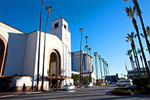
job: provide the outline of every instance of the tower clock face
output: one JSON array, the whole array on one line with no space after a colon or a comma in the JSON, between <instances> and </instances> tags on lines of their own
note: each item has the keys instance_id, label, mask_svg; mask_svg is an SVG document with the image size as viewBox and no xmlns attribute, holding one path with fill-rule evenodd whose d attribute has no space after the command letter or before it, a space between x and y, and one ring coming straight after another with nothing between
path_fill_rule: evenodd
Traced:
<instances>
[{"instance_id":1,"label":"tower clock face","mask_svg":"<svg viewBox=\"0 0 150 100\"><path fill-rule=\"evenodd\" d=\"M69 39L67 34L65 34L65 40L68 41Z\"/></svg>"}]
</instances>

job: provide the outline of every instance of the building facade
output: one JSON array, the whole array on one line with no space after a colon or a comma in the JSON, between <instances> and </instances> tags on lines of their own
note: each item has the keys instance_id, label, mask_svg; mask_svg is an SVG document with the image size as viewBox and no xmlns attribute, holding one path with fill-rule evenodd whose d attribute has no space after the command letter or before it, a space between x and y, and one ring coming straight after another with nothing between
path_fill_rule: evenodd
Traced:
<instances>
[{"instance_id":1,"label":"building facade","mask_svg":"<svg viewBox=\"0 0 150 100\"><path fill-rule=\"evenodd\" d=\"M127 70L128 74L128 78L133 79L131 78L135 78L135 74L138 79L140 77L138 71L136 67L135 70ZM144 68L140 68L141 70L142 76L146 74L147 72L145 66ZM149 70L150 72L150 68L149 66Z\"/></svg>"},{"instance_id":2,"label":"building facade","mask_svg":"<svg viewBox=\"0 0 150 100\"><path fill-rule=\"evenodd\" d=\"M83 51L81 51L81 71L82 69L81 73L93 72L93 60L92 59L93 57L87 53ZM80 51L76 51L78 52L72 52L71 55L71 59L72 65L71 65L72 67L72 71L80 72Z\"/></svg>"},{"instance_id":3,"label":"building facade","mask_svg":"<svg viewBox=\"0 0 150 100\"><path fill-rule=\"evenodd\" d=\"M0 78L1 82L0 85L2 86L5 84L10 84L10 86L16 85L16 90L22 90L23 84L25 84L27 89L36 88L38 87L41 88L42 82L42 77L44 80L44 89L48 89L53 85L59 83L60 86L67 84L73 83L73 80L71 78L71 34L69 30L68 29L68 24L63 18L61 18L52 21L52 26L49 31L49 33L47 33L41 32L41 36L38 30L27 34L9 25L2 22L0 22ZM44 42L45 40L45 53L44 50ZM45 62L43 59L44 54L45 56ZM38 72L39 74L39 82L38 79ZM44 35L47 37L44 39ZM40 44L40 50L39 47L39 42ZM44 74L44 77L41 76Z\"/></svg>"},{"instance_id":4,"label":"building facade","mask_svg":"<svg viewBox=\"0 0 150 100\"><path fill-rule=\"evenodd\" d=\"M116 75L107 75L105 76L105 80L109 81L110 82L117 82L118 80L118 74L116 72Z\"/></svg>"}]
</instances>

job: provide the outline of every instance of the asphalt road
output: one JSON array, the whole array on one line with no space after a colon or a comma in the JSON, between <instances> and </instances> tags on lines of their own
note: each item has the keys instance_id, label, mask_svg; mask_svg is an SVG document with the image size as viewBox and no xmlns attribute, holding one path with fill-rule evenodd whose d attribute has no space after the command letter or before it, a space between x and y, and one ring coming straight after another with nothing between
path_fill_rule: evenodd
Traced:
<instances>
[{"instance_id":1,"label":"asphalt road","mask_svg":"<svg viewBox=\"0 0 150 100\"><path fill-rule=\"evenodd\" d=\"M47 99L52 100L125 100L130 99L135 100L139 99L137 100L150 100L150 96L148 95L139 95L125 96L111 95L109 94L112 89L116 87L115 85L110 85L106 86L96 86L92 88L78 88L74 90L66 91L54 91L44 92L42 93L40 92L32 94L18 95L17 96L1 98L1 99L14 100L49 100Z\"/></svg>"}]
</instances>

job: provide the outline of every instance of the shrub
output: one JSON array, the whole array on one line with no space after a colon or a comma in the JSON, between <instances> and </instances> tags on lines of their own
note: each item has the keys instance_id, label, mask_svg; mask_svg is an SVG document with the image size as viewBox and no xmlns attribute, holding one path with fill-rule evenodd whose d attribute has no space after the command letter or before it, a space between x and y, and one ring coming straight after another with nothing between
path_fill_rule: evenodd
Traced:
<instances>
[{"instance_id":1,"label":"shrub","mask_svg":"<svg viewBox=\"0 0 150 100\"><path fill-rule=\"evenodd\" d=\"M129 89L125 88L116 88L112 90L111 93L120 94L127 94L131 95L132 93L133 92Z\"/></svg>"},{"instance_id":2,"label":"shrub","mask_svg":"<svg viewBox=\"0 0 150 100\"><path fill-rule=\"evenodd\" d=\"M142 94L150 94L150 91L148 89L144 89L140 91Z\"/></svg>"}]
</instances>

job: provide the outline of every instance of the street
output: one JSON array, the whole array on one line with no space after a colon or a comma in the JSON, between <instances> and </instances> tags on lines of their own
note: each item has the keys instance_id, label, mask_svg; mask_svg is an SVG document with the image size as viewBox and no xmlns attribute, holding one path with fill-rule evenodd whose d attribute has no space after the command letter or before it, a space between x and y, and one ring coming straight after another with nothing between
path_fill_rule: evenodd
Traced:
<instances>
[{"instance_id":1,"label":"street","mask_svg":"<svg viewBox=\"0 0 150 100\"><path fill-rule=\"evenodd\" d=\"M92 88L78 88L74 90L66 91L54 91L44 92L42 93L40 92L32 94L19 95L10 97L1 98L1 99L18 100L44 100L46 99L55 100L53 99L58 100L125 100L127 99L138 100L136 99L141 100L150 100L150 96L148 95L139 95L125 96L111 95L109 94L112 89L116 87L115 85L110 85L106 86L96 86Z\"/></svg>"}]
</instances>

